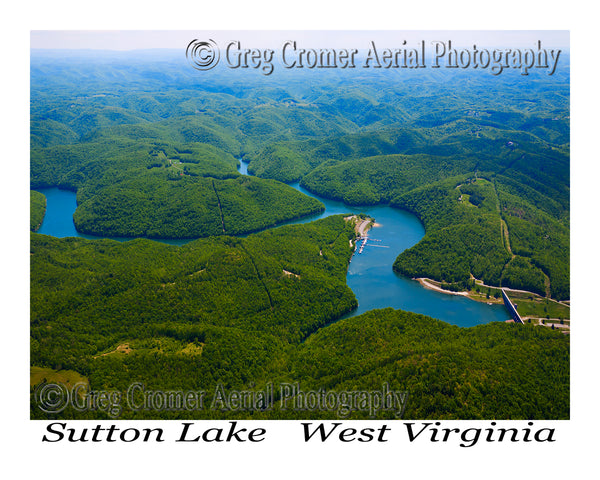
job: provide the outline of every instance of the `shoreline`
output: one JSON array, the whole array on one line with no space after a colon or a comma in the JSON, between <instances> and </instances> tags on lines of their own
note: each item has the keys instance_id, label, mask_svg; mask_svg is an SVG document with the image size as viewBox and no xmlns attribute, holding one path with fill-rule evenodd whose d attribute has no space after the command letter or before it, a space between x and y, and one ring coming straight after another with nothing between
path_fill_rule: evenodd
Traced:
<instances>
[{"instance_id":1,"label":"shoreline","mask_svg":"<svg viewBox=\"0 0 600 480\"><path fill-rule=\"evenodd\" d=\"M484 298L479 295L472 294L472 292L463 291L457 292L446 290L434 284L435 280L424 277L412 278L412 280L418 281L422 287L441 293L452 295L457 295L465 297L476 302L483 303L490 305L496 305L505 303L496 299L488 298ZM524 321L531 319L535 325L550 327L554 324L554 328L560 329L564 332L570 332L570 323L566 325L559 323L560 319L565 319L565 317L551 318L532 315L522 317ZM558 301L540 296L532 292L521 290L506 288L507 291L531 294L543 300L549 300L559 305L561 305L570 309L570 306ZM570 321L570 316L567 316L565 320ZM502 287L489 287L499 289ZM477 284L480 286L486 286L483 284Z\"/></svg>"},{"instance_id":2,"label":"shoreline","mask_svg":"<svg viewBox=\"0 0 600 480\"><path fill-rule=\"evenodd\" d=\"M421 277L412 279L417 281L425 288L443 293L452 295L456 295L460 296L469 297L468 292L455 292L447 290L430 283L431 279Z\"/></svg>"}]
</instances>

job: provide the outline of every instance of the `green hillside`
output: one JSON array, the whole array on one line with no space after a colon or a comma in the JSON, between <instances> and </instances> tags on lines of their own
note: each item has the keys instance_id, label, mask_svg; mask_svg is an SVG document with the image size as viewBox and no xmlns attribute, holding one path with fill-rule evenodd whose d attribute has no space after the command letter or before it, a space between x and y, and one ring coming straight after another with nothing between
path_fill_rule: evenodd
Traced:
<instances>
[{"instance_id":1,"label":"green hillside","mask_svg":"<svg viewBox=\"0 0 600 480\"><path fill-rule=\"evenodd\" d=\"M40 227L42 222L45 215L46 207L46 198L42 193L32 190L30 192L30 231L37 231Z\"/></svg>"},{"instance_id":2,"label":"green hillside","mask_svg":"<svg viewBox=\"0 0 600 480\"><path fill-rule=\"evenodd\" d=\"M423 418L565 419L569 417L569 336L547 327L494 324L462 329L415 313L385 309L342 320L358 303L345 281L355 228L340 215L307 224L270 228L323 210L323 204L285 184L294 182L323 197L357 205L385 204L414 213L425 226L425 236L388 266L402 276L431 278L451 290L469 290L479 281L490 286L521 289L531 311L568 317L568 305L554 302L570 299L570 81L568 61L552 77L533 70L527 78L511 71L500 76L456 70L297 70L267 77L256 71L219 68L195 76L183 58L166 53L90 52L32 52L30 76L30 190L56 186L76 192L75 226L80 232L106 237L129 237L131 241L63 239L37 234L45 209L43 194L30 193L31 258L30 365L33 369L31 414L33 418L107 418L106 411L66 411L48 416L35 406L33 392L43 379L84 378L92 389L125 391L135 381L155 390L261 389L270 384L299 382L303 389L348 390L380 389L384 382L410 394L404 417ZM119 411L121 418L337 418L334 412L292 412L275 408L263 411ZM191 238L191 242L178 248L148 239ZM249 177L238 174L239 158L248 163Z\"/></svg>"}]
</instances>

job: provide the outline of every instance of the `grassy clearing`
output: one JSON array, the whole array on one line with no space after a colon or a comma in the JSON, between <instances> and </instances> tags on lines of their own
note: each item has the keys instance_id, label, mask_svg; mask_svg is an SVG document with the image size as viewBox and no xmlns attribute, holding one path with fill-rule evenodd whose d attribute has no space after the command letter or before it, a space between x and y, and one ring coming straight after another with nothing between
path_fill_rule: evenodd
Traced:
<instances>
[{"instance_id":1,"label":"grassy clearing","mask_svg":"<svg viewBox=\"0 0 600 480\"><path fill-rule=\"evenodd\" d=\"M87 378L72 370L55 370L48 368L32 366L30 368L30 386L33 386L43 382L54 383L60 383L70 388L79 383L83 383L87 384L89 383Z\"/></svg>"},{"instance_id":2,"label":"grassy clearing","mask_svg":"<svg viewBox=\"0 0 600 480\"><path fill-rule=\"evenodd\" d=\"M109 352L104 353L98 356L104 356L116 354L129 354L132 350L132 349L128 343L125 343L118 346L113 350ZM96 358L98 357L93 357Z\"/></svg>"},{"instance_id":3,"label":"grassy clearing","mask_svg":"<svg viewBox=\"0 0 600 480\"><path fill-rule=\"evenodd\" d=\"M201 344L189 343L181 350L178 353L186 355L201 355L203 350L204 345L202 342Z\"/></svg>"},{"instance_id":4,"label":"grassy clearing","mask_svg":"<svg viewBox=\"0 0 600 480\"><path fill-rule=\"evenodd\" d=\"M516 303L518 307L517 310L522 317L548 318L559 319L570 319L570 308L567 306L532 293L514 292L508 292L508 294L513 303Z\"/></svg>"},{"instance_id":5,"label":"grassy clearing","mask_svg":"<svg viewBox=\"0 0 600 480\"><path fill-rule=\"evenodd\" d=\"M482 302L491 303L502 304L503 302L500 288L489 287L480 285L476 285L469 293L469 298L478 301Z\"/></svg>"}]
</instances>

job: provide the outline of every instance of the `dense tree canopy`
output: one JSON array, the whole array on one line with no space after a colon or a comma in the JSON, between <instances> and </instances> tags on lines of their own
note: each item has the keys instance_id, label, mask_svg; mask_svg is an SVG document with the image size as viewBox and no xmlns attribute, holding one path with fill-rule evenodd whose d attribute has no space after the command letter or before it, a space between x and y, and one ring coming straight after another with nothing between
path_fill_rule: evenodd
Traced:
<instances>
[{"instance_id":1,"label":"dense tree canopy","mask_svg":"<svg viewBox=\"0 0 600 480\"><path fill-rule=\"evenodd\" d=\"M40 227L42 222L45 215L46 205L46 199L44 195L39 192L31 190L30 193L30 231L37 231Z\"/></svg>"},{"instance_id":2,"label":"dense tree canopy","mask_svg":"<svg viewBox=\"0 0 600 480\"><path fill-rule=\"evenodd\" d=\"M31 233L31 362L36 378L84 378L92 389L125 391L134 381L161 390L262 389L269 383L298 382L304 389L349 390L379 389L384 382L409 394L405 418L569 418L569 337L550 328L496 324L462 329L413 313L387 309L339 320L357 304L345 281L354 228L339 215L314 223L261 230L322 210L323 205L280 182L295 182L320 195L354 205L386 203L416 213L427 230L422 242L399 254L393 268L404 275L437 279L450 289L462 289L476 278L492 285L523 289L561 300L570 298L569 74L562 70L550 77L533 72L527 79L449 71L443 81L434 71L380 71L358 75L353 70L301 71L267 78L250 72L216 70L194 77L179 59L153 57L150 62L123 54L67 55L63 52L32 53L30 189L56 186L77 191L76 227L81 231L104 236L201 238L179 248L140 238L129 241L62 239ZM123 410L122 418L298 418L308 414L275 408L267 410L180 412ZM34 232L43 218L44 198L32 191L30 226ZM106 412L64 410L62 418L106 418ZM236 165L243 156L253 177L240 176ZM35 406L32 395L31 416L49 418ZM336 418L335 412L310 412L313 417Z\"/></svg>"}]
</instances>

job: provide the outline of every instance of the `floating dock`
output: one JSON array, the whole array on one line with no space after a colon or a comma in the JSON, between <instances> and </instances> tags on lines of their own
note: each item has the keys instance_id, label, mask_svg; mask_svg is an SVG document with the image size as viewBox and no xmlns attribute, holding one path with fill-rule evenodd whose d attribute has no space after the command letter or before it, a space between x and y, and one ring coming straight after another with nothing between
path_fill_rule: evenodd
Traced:
<instances>
[{"instance_id":1,"label":"floating dock","mask_svg":"<svg viewBox=\"0 0 600 480\"><path fill-rule=\"evenodd\" d=\"M361 255L367 243L368 237L369 236L364 236L366 237L361 237L362 241L363 240L358 253Z\"/></svg>"}]
</instances>

